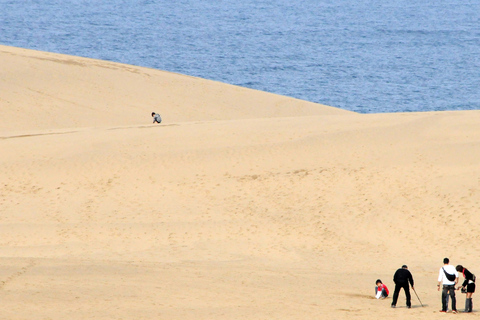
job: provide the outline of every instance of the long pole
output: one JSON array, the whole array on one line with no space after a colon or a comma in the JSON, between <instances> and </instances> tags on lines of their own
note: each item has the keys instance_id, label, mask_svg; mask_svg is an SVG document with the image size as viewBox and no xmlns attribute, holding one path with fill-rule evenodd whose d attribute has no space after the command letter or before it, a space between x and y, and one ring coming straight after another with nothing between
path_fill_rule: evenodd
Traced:
<instances>
[{"instance_id":1,"label":"long pole","mask_svg":"<svg viewBox=\"0 0 480 320\"><path fill-rule=\"evenodd\" d=\"M412 287L412 288L416 295L418 300L419 300L420 303L423 308L424 306L421 301L417 293L416 294L416 290Z\"/></svg>"}]
</instances>

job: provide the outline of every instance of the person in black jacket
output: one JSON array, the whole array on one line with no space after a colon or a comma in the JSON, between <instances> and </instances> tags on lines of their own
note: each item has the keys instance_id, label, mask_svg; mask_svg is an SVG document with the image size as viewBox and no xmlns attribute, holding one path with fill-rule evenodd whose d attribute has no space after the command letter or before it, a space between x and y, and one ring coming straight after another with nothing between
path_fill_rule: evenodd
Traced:
<instances>
[{"instance_id":1,"label":"person in black jacket","mask_svg":"<svg viewBox=\"0 0 480 320\"><path fill-rule=\"evenodd\" d=\"M395 309L401 287L404 289L406 297L406 302L407 308L411 308L411 297L409 287L409 282L414 290L414 282L413 277L406 265L404 265L399 269L395 273L393 278L394 284L395 282L395 287L392 304L391 303L391 307Z\"/></svg>"},{"instance_id":2,"label":"person in black jacket","mask_svg":"<svg viewBox=\"0 0 480 320\"><path fill-rule=\"evenodd\" d=\"M462 292L466 291L465 313L466 312L472 312L473 308L472 296L475 291L475 286L476 288L475 282L476 278L474 274L472 274L469 270L465 268L461 265L457 265L455 269L459 272L462 272L465 280L464 281L461 287L462 288Z\"/></svg>"}]
</instances>

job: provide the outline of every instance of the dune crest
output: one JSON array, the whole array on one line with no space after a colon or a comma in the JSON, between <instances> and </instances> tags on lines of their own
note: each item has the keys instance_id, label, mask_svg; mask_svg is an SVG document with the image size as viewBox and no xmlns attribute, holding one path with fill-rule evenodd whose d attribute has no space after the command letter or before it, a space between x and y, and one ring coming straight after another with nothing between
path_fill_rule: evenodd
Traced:
<instances>
[{"instance_id":1,"label":"dune crest","mask_svg":"<svg viewBox=\"0 0 480 320\"><path fill-rule=\"evenodd\" d=\"M3 121L2 130L26 129L30 130L81 127L105 127L149 123L151 111L161 112L166 122L200 121L327 114L341 114L347 111L291 98L178 74L117 63L58 54L0 46L0 62L2 66L2 76L0 80L2 91L0 106Z\"/></svg>"}]
</instances>

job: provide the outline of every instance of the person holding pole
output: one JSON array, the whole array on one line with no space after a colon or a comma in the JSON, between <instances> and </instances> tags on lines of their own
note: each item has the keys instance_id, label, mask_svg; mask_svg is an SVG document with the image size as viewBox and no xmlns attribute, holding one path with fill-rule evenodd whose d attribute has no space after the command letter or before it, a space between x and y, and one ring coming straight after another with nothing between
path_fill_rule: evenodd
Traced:
<instances>
[{"instance_id":1,"label":"person holding pole","mask_svg":"<svg viewBox=\"0 0 480 320\"><path fill-rule=\"evenodd\" d=\"M455 290L455 286L458 282L458 273L455 267L449 264L449 259L445 257L443 261L445 265L439 270L438 283L437 287L439 292L442 284L442 310L439 311L447 313L448 299L449 294L452 301L452 312L457 313L456 305Z\"/></svg>"},{"instance_id":2,"label":"person holding pole","mask_svg":"<svg viewBox=\"0 0 480 320\"><path fill-rule=\"evenodd\" d=\"M411 308L411 297L409 287L409 283L414 291L414 282L413 277L406 265L404 265L399 269L395 273L393 278L394 284L395 282L395 287L392 304L391 303L391 307L395 309L398 298L400 290L403 288L405 292L407 308Z\"/></svg>"}]
</instances>

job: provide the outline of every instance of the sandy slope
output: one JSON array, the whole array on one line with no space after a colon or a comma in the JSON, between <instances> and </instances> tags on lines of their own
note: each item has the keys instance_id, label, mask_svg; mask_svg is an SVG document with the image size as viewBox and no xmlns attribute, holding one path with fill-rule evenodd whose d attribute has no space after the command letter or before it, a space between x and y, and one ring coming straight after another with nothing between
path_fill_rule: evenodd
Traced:
<instances>
[{"instance_id":1,"label":"sandy slope","mask_svg":"<svg viewBox=\"0 0 480 320\"><path fill-rule=\"evenodd\" d=\"M444 256L449 256L454 264L461 263L475 273L480 273L479 243L480 171L480 111L363 115L214 82L147 69L73 57L0 47L1 124L0 133L0 292L2 303L1 319L373 319L439 319L440 296L436 289L436 276ZM389 308L390 298L385 301L372 300L374 281L380 277L393 291L392 274L403 264L408 264L415 278L417 291L425 307L421 308L414 294L414 309L404 309L403 293L396 310ZM150 125L152 104L168 119L161 125ZM459 309L463 309L464 297L459 294Z\"/></svg>"},{"instance_id":2,"label":"sandy slope","mask_svg":"<svg viewBox=\"0 0 480 320\"><path fill-rule=\"evenodd\" d=\"M0 64L2 68L0 73L2 117L2 130L41 129L51 130L60 128L101 127L148 123L152 111L160 112L167 122L256 118L261 117L279 117L297 115L334 114L347 113L341 110L304 101L187 76L110 62L0 46Z\"/></svg>"}]
</instances>

